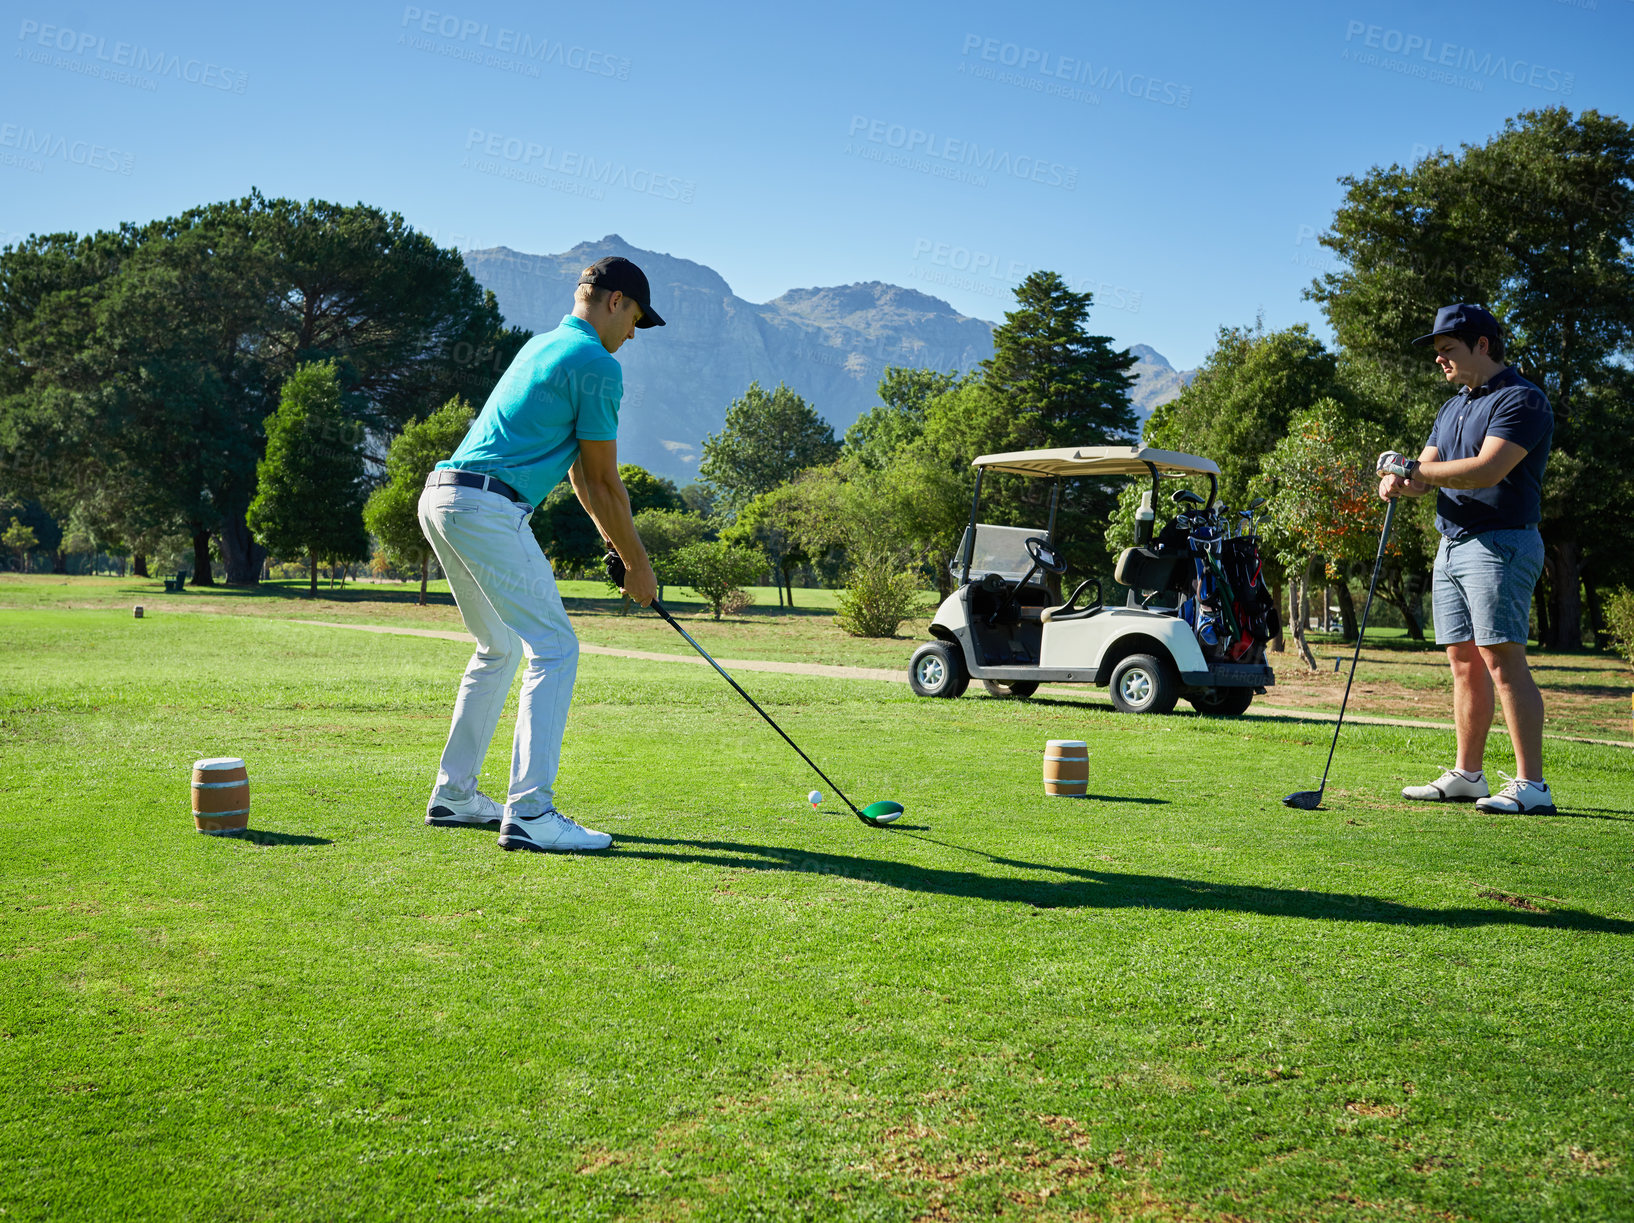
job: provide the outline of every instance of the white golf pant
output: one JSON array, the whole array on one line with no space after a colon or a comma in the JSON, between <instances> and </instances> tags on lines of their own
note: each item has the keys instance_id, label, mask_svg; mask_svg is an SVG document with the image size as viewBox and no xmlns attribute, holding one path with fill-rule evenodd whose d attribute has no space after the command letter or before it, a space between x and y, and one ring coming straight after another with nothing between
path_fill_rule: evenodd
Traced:
<instances>
[{"instance_id":1,"label":"white golf pant","mask_svg":"<svg viewBox=\"0 0 1634 1223\"><path fill-rule=\"evenodd\" d=\"M477 789L481 768L519 663L526 660L513 741L507 805L515 815L532 816L551 809L580 647L566 615L551 568L528 524L530 513L497 492L444 484L423 490L418 506L419 520L448 580L465 625L478 644L459 686L449 736L438 767L438 793L455 800L468 799Z\"/></svg>"}]
</instances>

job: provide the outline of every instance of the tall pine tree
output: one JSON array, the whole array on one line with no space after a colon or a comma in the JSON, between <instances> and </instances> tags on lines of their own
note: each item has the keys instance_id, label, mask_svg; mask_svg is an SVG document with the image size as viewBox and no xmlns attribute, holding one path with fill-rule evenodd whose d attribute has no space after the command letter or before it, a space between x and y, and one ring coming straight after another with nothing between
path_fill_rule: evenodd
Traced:
<instances>
[{"instance_id":1,"label":"tall pine tree","mask_svg":"<svg viewBox=\"0 0 1634 1223\"><path fill-rule=\"evenodd\" d=\"M1134 359L1127 351L1115 350L1109 337L1090 335L1087 329L1093 294L1072 292L1055 272L1037 270L1016 289L1016 307L994 333L995 352L973 376L930 401L925 408L924 443L963 473L980 454L1015 450L1129 444L1134 440L1135 416L1129 400ZM1063 482L1054 538L1074 571L1087 575L1111 568L1102 532L1122 481L1102 485L1081 479ZM988 522L1043 529L1048 522L1049 480L997 476L984 484L984 513Z\"/></svg>"},{"instance_id":2,"label":"tall pine tree","mask_svg":"<svg viewBox=\"0 0 1634 1223\"><path fill-rule=\"evenodd\" d=\"M1017 305L994 332L995 355L980 364L985 384L1016 415L1017 429L1013 441L1020 448L1036 448L1127 444L1133 438L1136 421L1128 397L1135 380L1128 372L1136 360L1126 351L1113 350L1110 337L1089 335L1087 329L1092 293L1073 293L1055 272L1039 271L1030 274L1015 291Z\"/></svg>"}]
</instances>

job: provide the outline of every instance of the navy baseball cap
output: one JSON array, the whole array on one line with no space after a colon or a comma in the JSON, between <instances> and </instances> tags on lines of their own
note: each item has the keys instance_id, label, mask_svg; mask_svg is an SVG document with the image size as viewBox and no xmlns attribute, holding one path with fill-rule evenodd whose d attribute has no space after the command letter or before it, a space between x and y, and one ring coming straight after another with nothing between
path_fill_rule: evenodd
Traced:
<instances>
[{"instance_id":1,"label":"navy baseball cap","mask_svg":"<svg viewBox=\"0 0 1634 1223\"><path fill-rule=\"evenodd\" d=\"M642 312L642 319L636 325L638 329L667 325L651 306L649 283L646 276L636 264L622 257L610 256L598 261L583 270L578 284L620 292L636 301Z\"/></svg>"},{"instance_id":2,"label":"navy baseball cap","mask_svg":"<svg viewBox=\"0 0 1634 1223\"><path fill-rule=\"evenodd\" d=\"M1434 327L1431 333L1412 340L1415 345L1428 343L1437 336L1460 331L1470 331L1502 339L1502 329L1493 315L1480 306L1464 303L1457 303L1440 308L1437 312Z\"/></svg>"}]
</instances>

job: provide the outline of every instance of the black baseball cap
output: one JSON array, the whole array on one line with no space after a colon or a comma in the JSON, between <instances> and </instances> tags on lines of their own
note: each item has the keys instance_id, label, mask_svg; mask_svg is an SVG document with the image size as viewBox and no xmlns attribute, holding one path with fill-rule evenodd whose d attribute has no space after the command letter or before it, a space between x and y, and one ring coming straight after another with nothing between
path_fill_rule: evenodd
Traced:
<instances>
[{"instance_id":1,"label":"black baseball cap","mask_svg":"<svg viewBox=\"0 0 1634 1223\"><path fill-rule=\"evenodd\" d=\"M1502 329L1493 315L1480 306L1466 303L1458 303L1442 307L1437 312L1434 328L1431 333L1414 339L1412 343L1416 345L1428 343L1437 336L1460 331L1471 331L1498 339L1502 338Z\"/></svg>"},{"instance_id":2,"label":"black baseball cap","mask_svg":"<svg viewBox=\"0 0 1634 1223\"><path fill-rule=\"evenodd\" d=\"M651 306L649 280L637 265L623 257L610 256L597 261L583 270L578 284L620 292L634 300L641 309L642 319L635 325L639 328L664 326L665 322Z\"/></svg>"}]
</instances>

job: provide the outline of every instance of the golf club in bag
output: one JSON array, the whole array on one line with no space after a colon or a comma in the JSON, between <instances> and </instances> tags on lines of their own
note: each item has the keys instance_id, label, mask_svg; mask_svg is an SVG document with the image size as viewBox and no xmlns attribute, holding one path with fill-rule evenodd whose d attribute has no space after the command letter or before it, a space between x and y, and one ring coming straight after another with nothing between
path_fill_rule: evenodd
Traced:
<instances>
[{"instance_id":1,"label":"golf club in bag","mask_svg":"<svg viewBox=\"0 0 1634 1223\"><path fill-rule=\"evenodd\" d=\"M1283 799L1284 805L1303 810L1316 810L1321 802L1349 695L1377 583L1381 569L1398 499L1394 498L1387 501L1387 509L1369 589L1358 633L1350 671L1321 784L1318 790L1291 793Z\"/></svg>"},{"instance_id":2,"label":"golf club in bag","mask_svg":"<svg viewBox=\"0 0 1634 1223\"><path fill-rule=\"evenodd\" d=\"M652 609L674 629L732 686L817 774L862 822L873 827L886 827L900 817L904 809L901 804L890 800L881 800L859 810L840 789L725 670L692 637L655 598L651 605ZM608 551L603 558L609 579L622 590L626 567L616 552Z\"/></svg>"}]
</instances>

